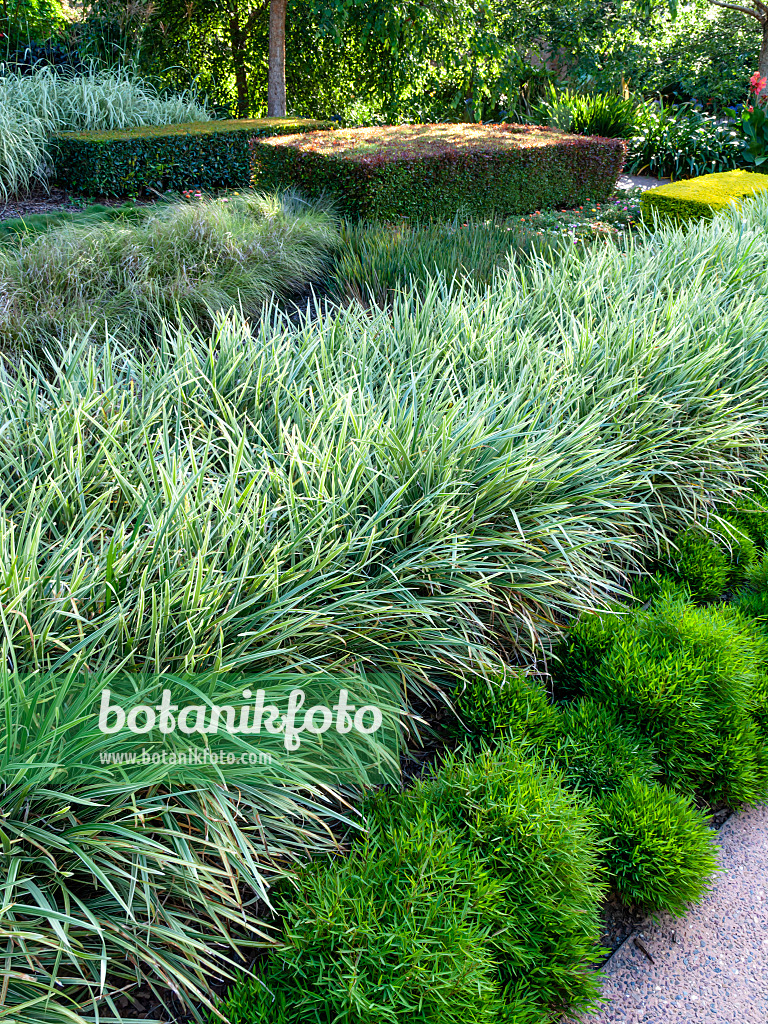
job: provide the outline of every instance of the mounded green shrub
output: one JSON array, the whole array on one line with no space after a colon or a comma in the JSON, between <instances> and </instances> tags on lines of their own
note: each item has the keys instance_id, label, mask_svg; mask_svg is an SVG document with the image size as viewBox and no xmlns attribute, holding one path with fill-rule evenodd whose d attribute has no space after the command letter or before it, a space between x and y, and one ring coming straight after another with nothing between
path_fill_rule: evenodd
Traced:
<instances>
[{"instance_id":1,"label":"mounded green shrub","mask_svg":"<svg viewBox=\"0 0 768 1024\"><path fill-rule=\"evenodd\" d=\"M620 616L616 614L598 614L588 613L581 616L564 635L555 649L552 667L552 675L556 696L560 699L572 699L584 693L586 681L595 673L603 658L612 645L615 632L620 626Z\"/></svg>"},{"instance_id":2,"label":"mounded green shrub","mask_svg":"<svg viewBox=\"0 0 768 1024\"><path fill-rule=\"evenodd\" d=\"M310 196L328 194L351 216L383 220L449 218L459 213L481 217L505 216L560 206L575 206L587 199L605 199L613 189L624 160L625 144L622 140L567 135L553 129L516 125L433 124L344 130L253 142L259 163L259 184L267 188L293 186Z\"/></svg>"},{"instance_id":3,"label":"mounded green shrub","mask_svg":"<svg viewBox=\"0 0 768 1024\"><path fill-rule=\"evenodd\" d=\"M744 615L732 607L701 608L667 594L656 600L648 611L639 611L625 619L595 673L585 679L586 695L612 706L621 720L648 738L655 748L657 761L667 782L674 788L692 795L698 792L711 803L727 802L732 805L753 802L764 796L768 785L765 748L754 718L757 679L764 656L764 642Z\"/></svg>"},{"instance_id":4,"label":"mounded green shrub","mask_svg":"<svg viewBox=\"0 0 768 1024\"><path fill-rule=\"evenodd\" d=\"M677 551L673 553L672 560L676 576L687 584L694 599L705 602L714 600L721 596L727 587L729 579L729 563L724 553L711 537L699 531L691 530L681 535L677 541Z\"/></svg>"},{"instance_id":5,"label":"mounded green shrub","mask_svg":"<svg viewBox=\"0 0 768 1024\"><path fill-rule=\"evenodd\" d=\"M517 672L511 672L502 678L473 677L455 698L455 708L461 721L478 737L488 738L499 732L535 742L546 740L555 735L559 725L558 715L541 681Z\"/></svg>"},{"instance_id":6,"label":"mounded green shrub","mask_svg":"<svg viewBox=\"0 0 768 1024\"><path fill-rule=\"evenodd\" d=\"M758 549L763 550L768 546L768 500L757 488L752 494L738 499L733 509L727 510L723 517L735 528L746 534L753 542Z\"/></svg>"},{"instance_id":7,"label":"mounded green shrub","mask_svg":"<svg viewBox=\"0 0 768 1024\"><path fill-rule=\"evenodd\" d=\"M370 835L344 861L305 869L278 905L284 920L284 945L272 955L263 975L269 993L250 981L236 987L222 1007L234 1024L304 1024L308 1021L344 1021L357 1024L397 1024L406 1019L423 1024L508 1021L545 1024L566 1009L588 1009L597 995L599 978L590 968L597 958L598 912L602 892L595 834L588 815L561 786L557 776L507 746L478 757L450 756L444 766L402 795L379 794L369 806Z\"/></svg>"},{"instance_id":8,"label":"mounded green shrub","mask_svg":"<svg viewBox=\"0 0 768 1024\"><path fill-rule=\"evenodd\" d=\"M648 742L621 723L612 707L587 699L583 699L571 705L564 707L560 718L557 738L547 745L546 755L562 773L564 783L571 789L575 789L588 798L596 798L616 790L631 777L650 783L660 772L655 762L653 748Z\"/></svg>"},{"instance_id":9,"label":"mounded green shrub","mask_svg":"<svg viewBox=\"0 0 768 1024\"><path fill-rule=\"evenodd\" d=\"M250 187L253 173L253 143L256 138L323 130L333 127L330 123L296 118L267 118L197 122L106 131L59 132L52 140L55 166L55 182L60 186L84 195L139 195L149 190L154 192L179 191L192 187L206 190Z\"/></svg>"},{"instance_id":10,"label":"mounded green shrub","mask_svg":"<svg viewBox=\"0 0 768 1024\"><path fill-rule=\"evenodd\" d=\"M716 212L768 188L768 176L742 170L731 170L675 182L645 191L641 197L641 208L649 217L653 213L681 222L712 218Z\"/></svg>"},{"instance_id":11,"label":"mounded green shrub","mask_svg":"<svg viewBox=\"0 0 768 1024\"><path fill-rule=\"evenodd\" d=\"M618 892L625 901L647 910L663 910L681 916L689 903L700 901L718 864L712 832L703 815L686 796L633 777L599 801L596 814L606 844L602 855Z\"/></svg>"},{"instance_id":12,"label":"mounded green shrub","mask_svg":"<svg viewBox=\"0 0 768 1024\"><path fill-rule=\"evenodd\" d=\"M266 987L253 980L236 987L222 1008L232 1024L260 1024L346 1021L358 1024L397 1024L406 1019L423 1024L496 1024L500 1007L499 984L487 937L499 901L504 899L506 886L450 831L440 833L423 821L384 836L376 836L354 847L345 862L304 868L293 891L288 891L279 904L284 923L283 948L273 955L261 980Z\"/></svg>"}]
</instances>

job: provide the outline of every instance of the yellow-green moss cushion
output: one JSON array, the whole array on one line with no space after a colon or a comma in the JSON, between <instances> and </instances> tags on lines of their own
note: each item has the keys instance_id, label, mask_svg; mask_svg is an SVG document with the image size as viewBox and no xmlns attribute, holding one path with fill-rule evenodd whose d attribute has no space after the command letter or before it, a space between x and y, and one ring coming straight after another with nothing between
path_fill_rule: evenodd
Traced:
<instances>
[{"instance_id":1,"label":"yellow-green moss cushion","mask_svg":"<svg viewBox=\"0 0 768 1024\"><path fill-rule=\"evenodd\" d=\"M646 214L653 210L659 214L680 221L711 218L716 212L735 202L752 197L755 193L768 189L768 175L741 170L727 172L714 173L661 186L644 192L641 198L641 207Z\"/></svg>"}]
</instances>

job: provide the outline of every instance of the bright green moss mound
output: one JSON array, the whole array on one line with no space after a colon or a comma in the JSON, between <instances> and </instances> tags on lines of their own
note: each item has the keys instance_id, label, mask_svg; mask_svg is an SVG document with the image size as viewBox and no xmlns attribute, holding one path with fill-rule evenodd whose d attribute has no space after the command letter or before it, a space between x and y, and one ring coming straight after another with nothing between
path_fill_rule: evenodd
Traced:
<instances>
[{"instance_id":1,"label":"bright green moss mound","mask_svg":"<svg viewBox=\"0 0 768 1024\"><path fill-rule=\"evenodd\" d=\"M331 123L297 118L268 118L213 121L173 125L147 126L117 130L62 132L53 138L57 184L80 194L125 196L181 190L193 187L208 190L249 187L253 173L253 147L256 139L277 135L295 135L310 131L316 132L331 128Z\"/></svg>"},{"instance_id":2,"label":"bright green moss mound","mask_svg":"<svg viewBox=\"0 0 768 1024\"><path fill-rule=\"evenodd\" d=\"M641 204L644 214L649 214L653 211L660 215L678 221L689 221L712 218L716 212L739 200L752 197L755 193L768 188L768 176L741 170L735 170L727 172L716 173L676 182L646 191L641 197Z\"/></svg>"}]
</instances>

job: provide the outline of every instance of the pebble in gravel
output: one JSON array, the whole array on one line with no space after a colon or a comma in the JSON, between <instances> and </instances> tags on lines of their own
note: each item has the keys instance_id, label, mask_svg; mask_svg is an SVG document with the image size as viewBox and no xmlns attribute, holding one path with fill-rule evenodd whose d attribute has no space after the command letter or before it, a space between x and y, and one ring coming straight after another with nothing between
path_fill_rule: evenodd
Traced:
<instances>
[{"instance_id":1,"label":"pebble in gravel","mask_svg":"<svg viewBox=\"0 0 768 1024\"><path fill-rule=\"evenodd\" d=\"M731 817L718 833L722 874L716 877L711 893L682 920L661 914L657 922L646 921L606 962L603 996L608 1002L601 1012L584 1019L589 1024L766 1024L768 1017L768 807L761 806ZM651 963L633 939L638 938L655 962Z\"/></svg>"}]
</instances>

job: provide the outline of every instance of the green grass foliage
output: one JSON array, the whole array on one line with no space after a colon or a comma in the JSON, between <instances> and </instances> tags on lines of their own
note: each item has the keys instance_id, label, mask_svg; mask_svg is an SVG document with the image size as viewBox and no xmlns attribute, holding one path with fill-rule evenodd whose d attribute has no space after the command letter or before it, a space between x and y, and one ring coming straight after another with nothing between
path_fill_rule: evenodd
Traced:
<instances>
[{"instance_id":1,"label":"green grass foliage","mask_svg":"<svg viewBox=\"0 0 768 1024\"><path fill-rule=\"evenodd\" d=\"M606 846L602 854L617 890L625 901L644 910L663 910L675 915L685 914L689 904L700 901L718 867L713 833L702 814L688 797L658 785L651 785L634 776L598 801L597 817Z\"/></svg>"},{"instance_id":2,"label":"green grass foliage","mask_svg":"<svg viewBox=\"0 0 768 1024\"><path fill-rule=\"evenodd\" d=\"M78 333L104 337L104 331L128 331L135 337L156 338L164 317L211 324L216 311L239 307L245 316L255 315L273 295L289 296L302 291L321 275L339 241L335 222L322 210L287 196L278 199L247 191L220 200L203 198L164 204L138 217L71 221L40 234L19 237L17 245L0 248L0 279L3 283L4 301L0 314L0 343L4 349L41 350L45 345Z\"/></svg>"},{"instance_id":3,"label":"green grass foliage","mask_svg":"<svg viewBox=\"0 0 768 1024\"><path fill-rule=\"evenodd\" d=\"M65 224L74 224L79 227L92 226L98 223L112 220L125 221L143 221L153 212L147 207L130 202L117 206L108 206L100 204L90 204L83 209L70 211L58 210L50 213L28 214L21 217L7 218L0 221L0 242L15 243L21 238L44 233L52 228Z\"/></svg>"},{"instance_id":4,"label":"green grass foliage","mask_svg":"<svg viewBox=\"0 0 768 1024\"><path fill-rule=\"evenodd\" d=\"M254 750L243 737L220 734L209 742L217 756L233 760L185 762L190 737L171 733L159 744L146 735L102 733L98 726L98 700L103 686L122 696L121 704L156 704L163 684L185 703L243 703L242 687L255 683L282 704L292 684L310 685L317 674L260 673L257 679L212 673L191 678L164 676L162 683L151 674L68 672L55 673L13 672L0 671L0 756L2 839L0 878L4 901L0 917L6 941L2 1016L22 1024L79 1024L95 1017L123 1020L114 991L146 985L175 1014L168 1001L170 988L191 1015L213 1001L212 985L230 975L255 946L267 945L275 931L258 918L273 879L296 859L338 847L327 824L349 822L330 795L338 791L333 768L319 769L316 756L283 758L271 763L240 763L240 754ZM350 769L346 781L362 785L371 776L342 743L329 762ZM360 693L391 708L396 687L384 688L368 679ZM105 763L100 756L118 751L124 758L120 764Z\"/></svg>"},{"instance_id":5,"label":"green grass foliage","mask_svg":"<svg viewBox=\"0 0 768 1024\"><path fill-rule=\"evenodd\" d=\"M476 287L490 286L498 272L504 272L512 256L538 254L553 255L561 247L551 237L523 224L497 223L457 220L425 224L372 224L365 222L345 222L343 229L343 245L334 265L332 288L339 299L351 297L363 302L374 302L383 307L390 302L394 293L413 284L423 292L436 276L442 276L448 281L469 279Z\"/></svg>"},{"instance_id":6,"label":"green grass foliage","mask_svg":"<svg viewBox=\"0 0 768 1024\"><path fill-rule=\"evenodd\" d=\"M35 301L52 309L48 331L33 336L62 368L25 360L0 380L1 563L17 567L3 581L3 601L21 615L5 616L4 643L22 665L49 667L63 657L188 667L245 664L268 635L269 608L277 603L292 624L276 628L281 647L304 646L310 658L327 651L331 634L336 652L395 650L415 675L469 666L489 657L498 630L524 654L541 649L563 620L612 597L622 577L611 566L637 560L699 511L702 487L723 498L760 449L766 340L760 283L741 254L748 243L759 253L766 231L736 220L658 233L655 245L624 253L611 247L517 265L489 291L434 283L424 295L400 294L386 313L355 306L298 324L272 313L252 322L235 313L218 319L210 332L171 328L157 338L159 357L135 347L138 328L160 301L196 311L206 296L229 304L209 266L233 259L231 238L206 235L211 223L231 225L229 206L218 202L177 206L143 226L53 229L7 257L8 278L28 272L26 317ZM103 286L94 273L69 280L66 270L107 229L107 239L157 239L147 251L120 248L123 270L96 246L103 279L142 274L153 305L135 289L98 308ZM269 203L263 216L254 216L254 254L263 266L259 243L284 261L293 225L304 238L307 224ZM120 317L120 335L105 348L69 338L57 316L90 309ZM120 605L105 605L109 545L111 571L120 581ZM189 295L179 271L179 253L186 254ZM175 274L153 281L146 266ZM657 288L660 272L669 273L668 293ZM30 324L17 312L17 340ZM308 235L327 239L327 221ZM195 253L206 276L194 279ZM51 262L28 260L30 247ZM237 262L234 281L248 275Z\"/></svg>"},{"instance_id":7,"label":"green grass foliage","mask_svg":"<svg viewBox=\"0 0 768 1024\"><path fill-rule=\"evenodd\" d=\"M545 1022L565 1008L588 1008L596 994L598 978L588 967L596 959L597 912L601 895L594 834L586 816L552 775L506 746L477 758L449 757L446 765L398 797L381 796L372 804L370 837L354 846L346 862L307 869L281 904L284 920L284 942L262 976L272 993L252 982L236 988L222 1006L234 1024L273 1020L273 992L281 1024L302 1024L306 1021L395 1022L407 1017L422 1024L512 1021Z\"/></svg>"}]
</instances>

